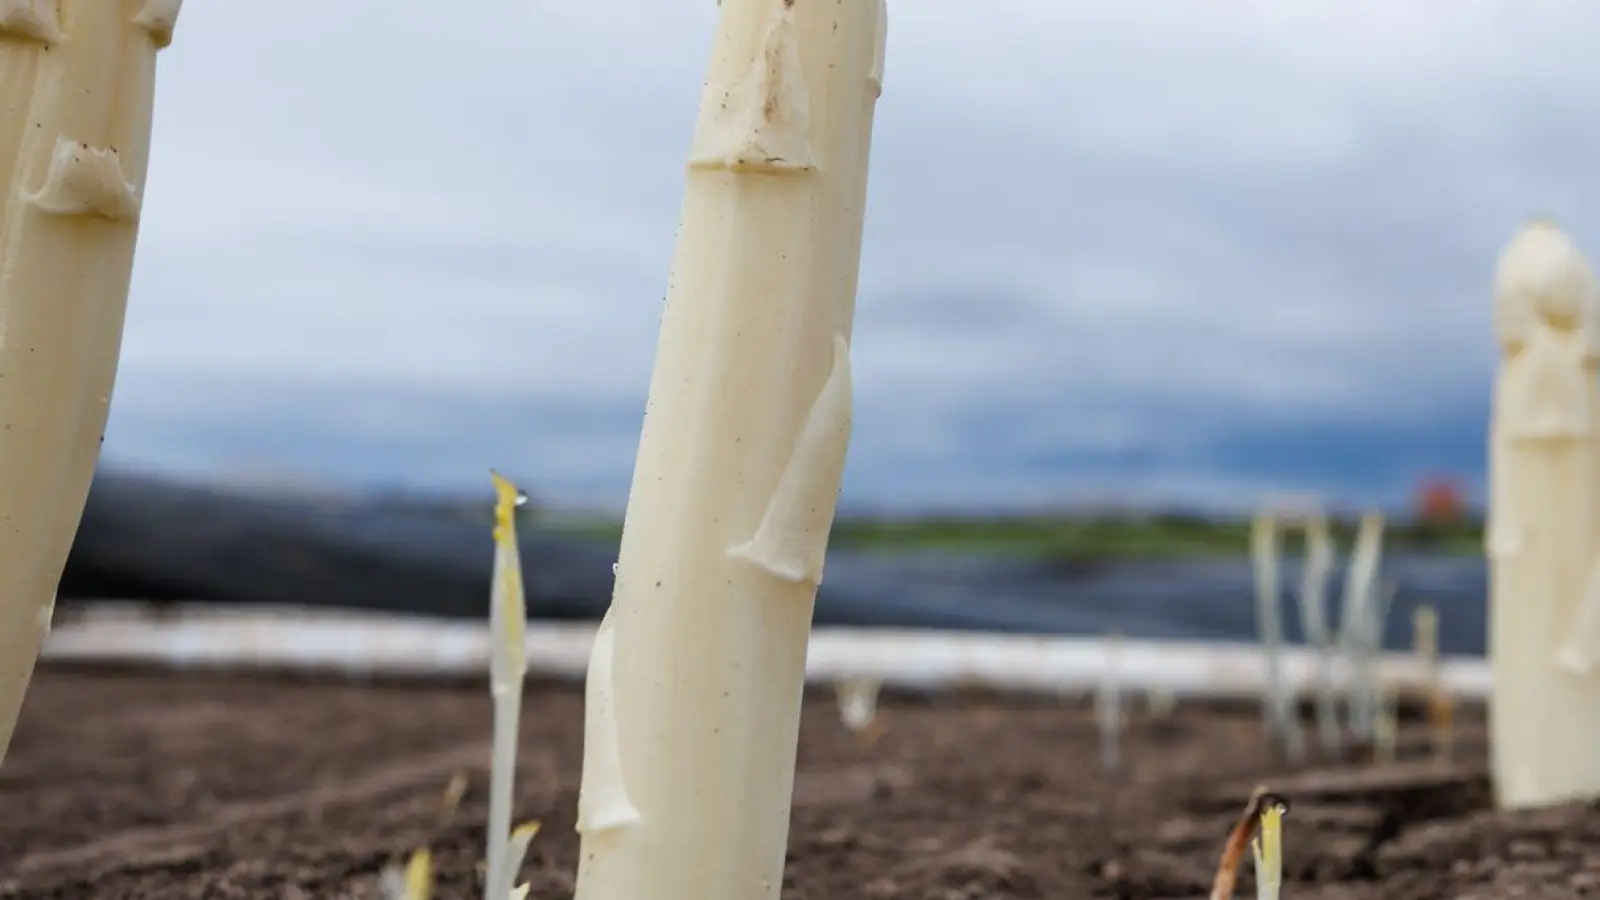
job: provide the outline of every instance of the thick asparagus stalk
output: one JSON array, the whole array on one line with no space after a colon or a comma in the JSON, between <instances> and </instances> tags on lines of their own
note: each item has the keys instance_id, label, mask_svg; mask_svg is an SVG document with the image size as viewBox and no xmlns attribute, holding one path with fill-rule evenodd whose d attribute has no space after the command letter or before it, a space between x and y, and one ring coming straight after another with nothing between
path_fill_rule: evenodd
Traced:
<instances>
[{"instance_id":1,"label":"thick asparagus stalk","mask_svg":"<svg viewBox=\"0 0 1600 900\"><path fill-rule=\"evenodd\" d=\"M1492 771L1497 801L1506 808L1545 806L1600 795L1600 684L1588 670L1583 598L1596 562L1596 442L1594 361L1600 354L1596 333L1600 316L1594 272L1572 241L1555 225L1541 221L1526 226L1500 255L1495 280L1497 337L1503 353L1494 388L1490 433L1490 501L1487 549L1490 567L1489 651L1493 673L1490 730ZM1578 636L1577 644L1563 647L1568 636Z\"/></svg>"},{"instance_id":2,"label":"thick asparagus stalk","mask_svg":"<svg viewBox=\"0 0 1600 900\"><path fill-rule=\"evenodd\" d=\"M62 566L78 525L98 455L115 375L148 160L156 53L171 41L180 0L82 0L58 5L57 0L0 0L0 88L5 114L0 119L0 170L7 178L0 216L0 758L4 753L51 615Z\"/></svg>"},{"instance_id":3,"label":"thick asparagus stalk","mask_svg":"<svg viewBox=\"0 0 1600 900\"><path fill-rule=\"evenodd\" d=\"M872 119L881 84L886 21L883 0L724 0L690 158L681 224L620 552L615 597L598 633L589 671L585 758L578 817L582 842L576 894L582 900L748 900L778 897L785 853L806 648L851 427L850 345Z\"/></svg>"}]
</instances>

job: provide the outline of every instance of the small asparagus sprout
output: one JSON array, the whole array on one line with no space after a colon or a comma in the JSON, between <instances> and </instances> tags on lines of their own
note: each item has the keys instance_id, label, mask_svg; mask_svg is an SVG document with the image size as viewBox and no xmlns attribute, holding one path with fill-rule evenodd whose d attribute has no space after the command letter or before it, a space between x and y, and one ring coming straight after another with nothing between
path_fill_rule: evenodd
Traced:
<instances>
[{"instance_id":1,"label":"small asparagus sprout","mask_svg":"<svg viewBox=\"0 0 1600 900\"><path fill-rule=\"evenodd\" d=\"M425 847L419 847L412 853L403 869L397 864L390 864L380 873L380 891L386 900L431 900L433 884L433 870L430 850Z\"/></svg>"},{"instance_id":2,"label":"small asparagus sprout","mask_svg":"<svg viewBox=\"0 0 1600 900\"><path fill-rule=\"evenodd\" d=\"M1452 753L1454 740L1453 727L1453 708L1450 697L1443 685L1438 652L1438 613L1432 605L1421 605L1413 614L1415 648L1423 666L1425 683L1424 688L1428 713L1431 746L1436 760L1447 761Z\"/></svg>"},{"instance_id":3,"label":"small asparagus sprout","mask_svg":"<svg viewBox=\"0 0 1600 900\"><path fill-rule=\"evenodd\" d=\"M510 855L515 838L511 831L512 798L520 709L527 667L526 648L527 615L515 523L515 509L526 502L526 495L498 472L490 472L496 495L493 534L495 551L491 590L490 682L493 701L493 744L490 777L485 886L485 900L503 900L511 894L515 873ZM522 863L520 857L513 862L518 869Z\"/></svg>"},{"instance_id":4,"label":"small asparagus sprout","mask_svg":"<svg viewBox=\"0 0 1600 900\"><path fill-rule=\"evenodd\" d=\"M877 741L885 730L877 715L877 703L881 687L881 679L869 677L842 678L835 687L841 723L869 747Z\"/></svg>"},{"instance_id":5,"label":"small asparagus sprout","mask_svg":"<svg viewBox=\"0 0 1600 900\"><path fill-rule=\"evenodd\" d=\"M1441 763L1446 763L1454 756L1455 737L1453 700L1448 692L1441 687L1430 693L1428 700L1428 712L1433 751L1436 760Z\"/></svg>"},{"instance_id":6,"label":"small asparagus sprout","mask_svg":"<svg viewBox=\"0 0 1600 900\"><path fill-rule=\"evenodd\" d=\"M1269 734L1289 761L1297 761L1304 756L1303 737L1300 732L1298 718L1294 713L1293 698L1286 687L1281 616L1281 591L1278 568L1278 527L1276 518L1271 512L1263 512L1252 522L1251 549L1256 578L1257 624L1268 669L1263 698L1263 714Z\"/></svg>"},{"instance_id":7,"label":"small asparagus sprout","mask_svg":"<svg viewBox=\"0 0 1600 900\"><path fill-rule=\"evenodd\" d=\"M1257 900L1278 900L1282 882L1282 819L1288 807L1280 798L1274 797L1263 802L1259 815L1259 834L1252 842L1252 854L1254 859Z\"/></svg>"},{"instance_id":8,"label":"small asparagus sprout","mask_svg":"<svg viewBox=\"0 0 1600 900\"><path fill-rule=\"evenodd\" d=\"M1264 833L1269 825L1266 813L1273 810L1270 828L1281 828L1281 818L1288 810L1288 802L1282 796L1269 792L1265 786L1258 786L1254 790L1226 839L1208 900L1228 900L1234 896L1238 868L1248 847L1254 848L1251 837L1259 826ZM1270 844L1262 850L1262 857L1271 852L1280 863L1281 879L1281 837L1267 835Z\"/></svg>"},{"instance_id":9,"label":"small asparagus sprout","mask_svg":"<svg viewBox=\"0 0 1600 900\"><path fill-rule=\"evenodd\" d=\"M1177 703L1176 696L1171 689L1163 687L1156 687L1149 690L1146 696L1146 709L1149 716L1154 719L1166 719L1173 715Z\"/></svg>"},{"instance_id":10,"label":"small asparagus sprout","mask_svg":"<svg viewBox=\"0 0 1600 900\"><path fill-rule=\"evenodd\" d=\"M386 900L430 900L433 886L433 871L431 853L425 845L414 850L403 868L397 863L389 863L379 874L379 889ZM441 805L441 823L448 824L464 796L468 786L467 774L457 772L450 780L444 792Z\"/></svg>"},{"instance_id":11,"label":"small asparagus sprout","mask_svg":"<svg viewBox=\"0 0 1600 900\"><path fill-rule=\"evenodd\" d=\"M1376 712L1372 728L1374 759L1379 762L1390 763L1396 759L1398 740L1398 720L1397 697L1393 690L1380 689L1378 698L1374 704Z\"/></svg>"},{"instance_id":12,"label":"small asparagus sprout","mask_svg":"<svg viewBox=\"0 0 1600 900\"><path fill-rule=\"evenodd\" d=\"M1350 730L1358 741L1369 744L1374 738L1373 729L1378 713L1376 675L1373 656L1381 643L1388 602L1394 595L1386 590L1380 590L1378 577L1385 520L1381 513L1370 512L1362 516L1346 575L1340 642L1353 675L1349 689L1348 712Z\"/></svg>"},{"instance_id":13,"label":"small asparagus sprout","mask_svg":"<svg viewBox=\"0 0 1600 900\"><path fill-rule=\"evenodd\" d=\"M430 900L433 886L433 871L431 853L426 847L420 847L413 852L408 863L405 876L406 900Z\"/></svg>"},{"instance_id":14,"label":"small asparagus sprout","mask_svg":"<svg viewBox=\"0 0 1600 900\"><path fill-rule=\"evenodd\" d=\"M1437 686L1439 673L1438 646L1438 617L1436 609L1431 604L1421 604L1413 611L1413 649L1424 675L1426 687L1431 690Z\"/></svg>"},{"instance_id":15,"label":"small asparagus sprout","mask_svg":"<svg viewBox=\"0 0 1600 900\"><path fill-rule=\"evenodd\" d=\"M1364 734L1375 743L1379 741L1378 730L1382 717L1389 715L1392 698L1379 678L1378 660L1382 645L1382 640L1389 614L1398 591L1398 583L1391 579L1383 581L1376 595L1376 601L1367 607L1367 618L1364 626L1359 673L1359 685L1362 695L1361 707L1365 716Z\"/></svg>"},{"instance_id":16,"label":"small asparagus sprout","mask_svg":"<svg viewBox=\"0 0 1600 900\"><path fill-rule=\"evenodd\" d=\"M1341 750L1342 734L1336 707L1336 695L1333 675L1334 647L1327 621L1325 601L1327 580L1333 566L1336 549L1326 517L1318 513L1308 517L1305 527L1306 557L1299 600L1301 619L1306 637L1316 651L1316 712L1319 740L1324 756L1336 757Z\"/></svg>"},{"instance_id":17,"label":"small asparagus sprout","mask_svg":"<svg viewBox=\"0 0 1600 900\"><path fill-rule=\"evenodd\" d=\"M1107 773L1116 772L1120 763L1120 740L1122 727L1121 670L1122 635L1114 630L1107 638L1107 664L1095 698L1096 712L1100 732L1102 770Z\"/></svg>"},{"instance_id":18,"label":"small asparagus sprout","mask_svg":"<svg viewBox=\"0 0 1600 900\"><path fill-rule=\"evenodd\" d=\"M457 772L452 776L445 789L441 804L441 820L447 823L453 818L467 792L469 785L468 776L463 772Z\"/></svg>"}]
</instances>

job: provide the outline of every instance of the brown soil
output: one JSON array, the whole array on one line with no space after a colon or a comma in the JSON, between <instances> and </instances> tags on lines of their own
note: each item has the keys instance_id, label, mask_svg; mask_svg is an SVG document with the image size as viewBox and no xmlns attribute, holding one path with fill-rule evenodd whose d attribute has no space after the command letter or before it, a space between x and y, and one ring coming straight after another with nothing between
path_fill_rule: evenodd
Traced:
<instances>
[{"instance_id":1,"label":"brown soil","mask_svg":"<svg viewBox=\"0 0 1600 900\"><path fill-rule=\"evenodd\" d=\"M1464 714L1454 764L1432 762L1409 728L1399 763L1311 765L1292 772L1269 761L1253 711L1182 704L1166 718L1132 710L1119 775L1101 776L1095 719L1085 702L966 697L885 698L881 716L887 730L870 749L844 731L827 695L807 701L784 900L1204 897L1229 826L1258 780L1288 797L1285 897L1562 897L1600 894L1600 807L1505 815L1489 813L1480 717ZM0 781L0 898L376 898L376 872L420 842L432 845L441 866L441 898L474 897L474 866L481 853L490 702L482 686L359 685L242 677L52 672L38 676ZM524 870L540 900L570 897L578 841L572 829L580 756L581 696L569 686L530 685L523 729L518 815L545 821ZM439 796L458 771L471 779L466 799L449 821L441 821ZM1254 890L1246 871L1240 894Z\"/></svg>"}]
</instances>

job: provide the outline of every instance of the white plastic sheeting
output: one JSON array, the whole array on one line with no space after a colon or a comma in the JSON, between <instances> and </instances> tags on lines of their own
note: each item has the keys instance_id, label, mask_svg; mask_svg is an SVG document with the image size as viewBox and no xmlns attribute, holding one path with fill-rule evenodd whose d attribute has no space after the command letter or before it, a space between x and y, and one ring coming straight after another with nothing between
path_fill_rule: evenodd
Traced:
<instances>
[{"instance_id":1,"label":"white plastic sheeting","mask_svg":"<svg viewBox=\"0 0 1600 900\"><path fill-rule=\"evenodd\" d=\"M360 676L459 677L485 674L490 656L486 623L364 613L335 613L294 609L187 606L147 607L125 603L84 604L57 625L44 647L44 660L80 664L142 664L179 669L267 669ZM814 630L808 657L808 679L829 684L843 678L876 678L889 687L925 689L968 685L1046 694L1092 691L1099 685L1109 661L1107 642L1096 638L921 630L822 628ZM1253 698L1260 695L1268 667L1258 645L1198 642L1124 640L1118 664L1124 689L1200 697ZM527 634L530 674L581 680L585 671L594 634L593 623L532 622ZM1441 686L1452 695L1477 698L1488 696L1491 675L1483 658L1446 656L1440 663ZM1420 686L1425 672L1419 659L1409 654L1385 654L1378 660L1379 678L1388 687ZM1291 691L1311 693L1317 659L1312 653L1297 647L1285 650L1284 667ZM1335 680L1343 684L1349 673L1335 668Z\"/></svg>"}]
</instances>

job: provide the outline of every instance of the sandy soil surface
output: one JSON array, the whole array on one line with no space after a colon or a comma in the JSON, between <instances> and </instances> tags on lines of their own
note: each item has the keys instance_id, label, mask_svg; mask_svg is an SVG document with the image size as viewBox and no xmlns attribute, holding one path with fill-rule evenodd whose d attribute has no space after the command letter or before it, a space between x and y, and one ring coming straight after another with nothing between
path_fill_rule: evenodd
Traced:
<instances>
[{"instance_id":1,"label":"sandy soil surface","mask_svg":"<svg viewBox=\"0 0 1600 900\"><path fill-rule=\"evenodd\" d=\"M809 698L802 733L784 900L1044 898L1186 898L1206 895L1226 831L1254 785L1263 781L1288 798L1285 897L1414 898L1564 897L1600 894L1600 806L1508 815L1490 813L1480 716L1462 714L1453 761L1432 760L1419 724L1406 729L1399 761L1382 765L1315 761L1292 769L1272 762L1253 711L1184 704L1160 717L1133 701L1118 775L1101 774L1096 720L1082 697L1050 701L971 696L886 697L880 712L885 734L870 748L841 727L830 695ZM46 671L39 674L0 780L0 898L377 898L376 873L419 843L432 845L441 867L440 898L475 897L474 865L481 856L491 704L482 685L349 684L262 677ZM541 900L570 897L578 842L572 829L580 762L581 694L570 685L531 684L524 717L516 817L542 819L524 874ZM441 815L440 795L457 772L467 775L468 793L453 815ZM1246 872L1239 894L1253 891Z\"/></svg>"}]
</instances>

